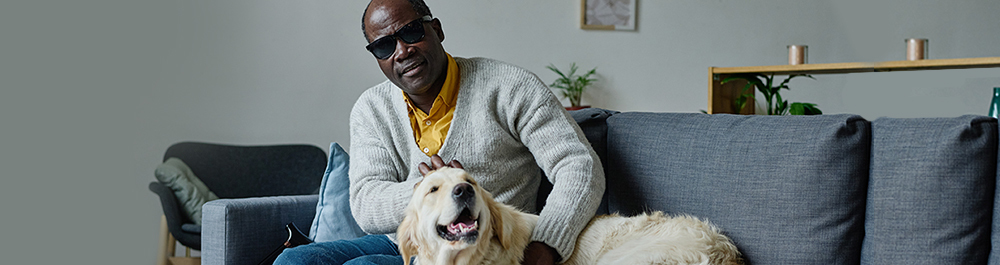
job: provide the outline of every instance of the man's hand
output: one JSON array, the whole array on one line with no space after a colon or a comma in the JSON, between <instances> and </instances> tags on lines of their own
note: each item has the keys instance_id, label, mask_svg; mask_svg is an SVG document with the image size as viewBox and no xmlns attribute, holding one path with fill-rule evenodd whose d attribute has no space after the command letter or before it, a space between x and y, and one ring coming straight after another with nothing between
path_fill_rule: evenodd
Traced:
<instances>
[{"instance_id":1,"label":"man's hand","mask_svg":"<svg viewBox=\"0 0 1000 265\"><path fill-rule=\"evenodd\" d=\"M559 255L556 250L549 246L541 242L533 241L526 248L524 252L524 258L521 264L524 265L548 265L555 264L556 259Z\"/></svg>"},{"instance_id":2,"label":"man's hand","mask_svg":"<svg viewBox=\"0 0 1000 265\"><path fill-rule=\"evenodd\" d=\"M418 166L420 172L424 177L430 172L445 167L449 167L461 169L464 169L462 165L458 161L454 160L451 161L447 164L444 163L443 159L439 156L435 154L431 158L431 166L422 161Z\"/></svg>"}]
</instances>

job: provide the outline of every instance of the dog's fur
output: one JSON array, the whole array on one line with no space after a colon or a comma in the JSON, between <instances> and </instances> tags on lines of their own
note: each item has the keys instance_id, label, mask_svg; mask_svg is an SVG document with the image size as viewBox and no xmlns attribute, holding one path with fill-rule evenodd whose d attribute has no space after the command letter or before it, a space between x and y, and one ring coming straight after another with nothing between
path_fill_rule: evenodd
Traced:
<instances>
[{"instance_id":1,"label":"dog's fur","mask_svg":"<svg viewBox=\"0 0 1000 265\"><path fill-rule=\"evenodd\" d=\"M524 213L510 206L494 201L491 194L479 186L463 169L443 168L429 174L415 186L414 194L406 210L406 215L397 232L399 247L405 264L409 265L411 256L416 256L419 265L484 264L519 264L538 218L536 215ZM743 264L739 253L729 238L721 234L713 225L690 216L671 217L659 212L631 217L623 217L615 215L595 217L579 236L574 253L562 264L624 264L629 265L652 264Z\"/></svg>"}]
</instances>

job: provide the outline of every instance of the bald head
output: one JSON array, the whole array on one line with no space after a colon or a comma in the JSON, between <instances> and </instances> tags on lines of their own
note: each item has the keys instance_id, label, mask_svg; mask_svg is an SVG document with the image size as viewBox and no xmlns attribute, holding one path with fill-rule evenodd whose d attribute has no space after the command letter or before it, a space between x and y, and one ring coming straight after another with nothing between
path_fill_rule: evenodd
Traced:
<instances>
[{"instance_id":1,"label":"bald head","mask_svg":"<svg viewBox=\"0 0 1000 265\"><path fill-rule=\"evenodd\" d=\"M374 7L377 9L392 5L403 3L409 5L418 16L429 16L433 17L429 8L423 0L372 0L366 7L362 17L362 30L367 42L373 41L369 37L366 30L367 26L367 20Z\"/></svg>"}]
</instances>

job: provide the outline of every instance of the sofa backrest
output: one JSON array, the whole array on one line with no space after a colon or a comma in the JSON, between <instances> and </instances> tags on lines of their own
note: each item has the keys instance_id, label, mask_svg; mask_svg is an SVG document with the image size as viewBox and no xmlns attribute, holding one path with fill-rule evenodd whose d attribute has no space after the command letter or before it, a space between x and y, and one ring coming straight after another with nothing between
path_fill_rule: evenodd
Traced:
<instances>
[{"instance_id":1,"label":"sofa backrest","mask_svg":"<svg viewBox=\"0 0 1000 265\"><path fill-rule=\"evenodd\" d=\"M646 113L632 112L616 114L607 119L607 161L606 165L608 207L611 212L632 215L645 211L658 210L673 214L690 214L707 220L721 227L735 242L746 258L754 264L857 264L860 259L864 229L865 201L867 190L871 137L870 123L857 115L787 116L760 116L714 115L690 113Z\"/></svg>"},{"instance_id":2,"label":"sofa backrest","mask_svg":"<svg viewBox=\"0 0 1000 265\"><path fill-rule=\"evenodd\" d=\"M973 115L950 118L881 118L871 122L854 115L826 115L809 117L713 115L674 113L622 113L598 109L571 112L604 164L607 187L599 214L610 212L631 215L645 211L659 210L672 214L691 214L717 224L732 238L751 264L1000 264L1000 193L996 192L998 173L998 124L996 119Z\"/></svg>"},{"instance_id":3,"label":"sofa backrest","mask_svg":"<svg viewBox=\"0 0 1000 265\"><path fill-rule=\"evenodd\" d=\"M206 186L221 198L237 198L271 196L316 194L321 183L327 162L326 152L317 146L301 144L243 146L196 142L180 142L170 146L164 154L164 161L171 157L176 157L183 161Z\"/></svg>"},{"instance_id":4,"label":"sofa backrest","mask_svg":"<svg viewBox=\"0 0 1000 265\"><path fill-rule=\"evenodd\" d=\"M907 119L880 118L873 121L872 160L865 224L865 234L861 264L986 264L990 253L990 240L994 222L995 191L997 171L997 120L982 116L964 116L952 118L929 118Z\"/></svg>"},{"instance_id":5,"label":"sofa backrest","mask_svg":"<svg viewBox=\"0 0 1000 265\"><path fill-rule=\"evenodd\" d=\"M593 148L600 158L603 166L607 164L606 158L607 156L606 144L607 126L606 119L612 115L620 112L610 110L595 108L585 108L585 109L569 111L569 113L576 122ZM548 196L554 186L544 176L539 186L539 190L536 203L536 208L539 212L544 206ZM607 193L605 193L600 206L597 211L598 215L608 213L607 204Z\"/></svg>"}]
</instances>

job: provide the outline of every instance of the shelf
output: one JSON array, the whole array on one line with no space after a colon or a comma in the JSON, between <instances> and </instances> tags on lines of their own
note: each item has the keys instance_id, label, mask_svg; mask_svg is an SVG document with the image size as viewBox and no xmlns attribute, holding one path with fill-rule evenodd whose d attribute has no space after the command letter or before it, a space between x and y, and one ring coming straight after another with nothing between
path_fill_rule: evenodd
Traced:
<instances>
[{"instance_id":1,"label":"shelf","mask_svg":"<svg viewBox=\"0 0 1000 265\"><path fill-rule=\"evenodd\" d=\"M740 95L745 83L744 81L736 81L723 85L720 81L726 76L736 74L749 74L758 73L768 75L815 74L839 74L877 72L907 71L986 68L1000 67L1000 57L982 57L978 58L940 59L932 59L912 61L863 62L816 64L731 67L709 67L708 113L729 113L750 114L754 113L753 101L748 102L747 106L741 110L734 110L733 103Z\"/></svg>"},{"instance_id":2,"label":"shelf","mask_svg":"<svg viewBox=\"0 0 1000 265\"><path fill-rule=\"evenodd\" d=\"M782 75L797 74L837 74L867 72L875 72L875 63L831 63L829 64L812 64L790 65L759 66L737 67L721 67L711 68L712 74L731 74L754 73Z\"/></svg>"},{"instance_id":3,"label":"shelf","mask_svg":"<svg viewBox=\"0 0 1000 265\"><path fill-rule=\"evenodd\" d=\"M928 70L983 68L1000 67L1000 57L984 57L980 58L940 59L933 59L913 61L891 61L870 63L866 62L840 63L791 65L758 66L736 67L710 67L712 74L727 74L756 73L782 75L797 74L839 74L873 72Z\"/></svg>"},{"instance_id":4,"label":"shelf","mask_svg":"<svg viewBox=\"0 0 1000 265\"><path fill-rule=\"evenodd\" d=\"M892 61L875 63L875 71L879 72L896 71L931 70L959 69L982 68L987 68L1000 67L1000 57L985 57L981 58L942 59L911 61Z\"/></svg>"}]
</instances>

